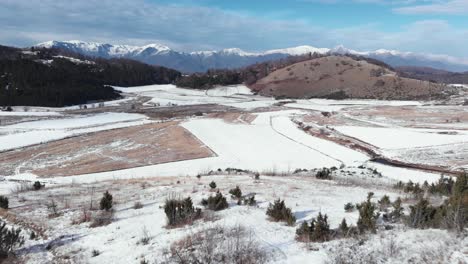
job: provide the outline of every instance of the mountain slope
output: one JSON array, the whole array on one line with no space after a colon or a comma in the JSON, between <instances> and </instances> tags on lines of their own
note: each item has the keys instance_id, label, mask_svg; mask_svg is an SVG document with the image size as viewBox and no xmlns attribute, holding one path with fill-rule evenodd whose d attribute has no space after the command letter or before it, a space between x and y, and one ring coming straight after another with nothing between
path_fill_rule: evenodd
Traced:
<instances>
[{"instance_id":1,"label":"mountain slope","mask_svg":"<svg viewBox=\"0 0 468 264\"><path fill-rule=\"evenodd\" d=\"M251 88L262 95L269 96L293 98L314 98L312 97L339 99L352 98L387 99L396 100L429 99L442 98L447 88L443 85L429 82L406 78L399 77L396 72L382 66L371 63L365 60L361 60L347 56L339 56L333 55L300 62L277 70L253 84Z\"/></svg>"},{"instance_id":2,"label":"mountain slope","mask_svg":"<svg viewBox=\"0 0 468 264\"><path fill-rule=\"evenodd\" d=\"M164 66L188 73L199 72L204 72L209 69L229 69L238 68L257 63L284 58L291 56L303 55L311 53L326 54L331 53L359 55L380 60L392 66L421 66L437 68L453 71L468 71L468 61L464 61L453 57L442 55L421 54L408 52L403 52L391 50L381 50L361 52L353 50L340 46L332 49L324 48L317 48L310 46L302 46L290 48L272 50L256 53L246 52L236 48L226 49L219 51L201 51L188 53L175 51L166 46L155 44L143 46L116 45L77 41L51 41L39 44L36 47L58 48L67 50L94 57L111 58L126 58L138 60L145 63Z\"/></svg>"},{"instance_id":3,"label":"mountain slope","mask_svg":"<svg viewBox=\"0 0 468 264\"><path fill-rule=\"evenodd\" d=\"M119 98L120 94L108 85L129 86L171 83L180 76L179 72L166 68L147 65L140 62L123 59L93 59L81 56L72 57L69 52L63 54L60 50L48 49L40 49L24 50L6 47L0 47L0 102L0 106L26 105L59 107L68 105L85 103L91 100L107 100Z\"/></svg>"}]
</instances>

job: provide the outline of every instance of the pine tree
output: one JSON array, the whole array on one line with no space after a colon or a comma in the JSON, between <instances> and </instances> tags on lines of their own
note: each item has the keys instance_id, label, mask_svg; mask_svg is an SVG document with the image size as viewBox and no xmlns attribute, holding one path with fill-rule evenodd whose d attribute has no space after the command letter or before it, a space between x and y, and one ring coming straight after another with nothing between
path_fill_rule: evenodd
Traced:
<instances>
[{"instance_id":1,"label":"pine tree","mask_svg":"<svg viewBox=\"0 0 468 264\"><path fill-rule=\"evenodd\" d=\"M101 199L100 204L100 209L108 211L112 209L113 205L113 198L109 191L106 191Z\"/></svg>"},{"instance_id":2,"label":"pine tree","mask_svg":"<svg viewBox=\"0 0 468 264\"><path fill-rule=\"evenodd\" d=\"M275 200L273 204L270 203L267 209L267 210L266 214L276 221L283 221L287 223L289 225L294 225L296 220L290 208L286 207L285 202L279 199Z\"/></svg>"},{"instance_id":3,"label":"pine tree","mask_svg":"<svg viewBox=\"0 0 468 264\"><path fill-rule=\"evenodd\" d=\"M429 204L429 202L425 199L421 198L418 202L418 203L412 206L410 206L410 212L409 216L408 221L409 226L415 228L425 228L430 227L434 225L434 221L437 210Z\"/></svg>"},{"instance_id":4,"label":"pine tree","mask_svg":"<svg viewBox=\"0 0 468 264\"><path fill-rule=\"evenodd\" d=\"M0 195L0 208L7 209L9 208L9 201L7 197Z\"/></svg>"},{"instance_id":5,"label":"pine tree","mask_svg":"<svg viewBox=\"0 0 468 264\"><path fill-rule=\"evenodd\" d=\"M15 248L23 245L24 243L24 238L20 235L21 231L21 229L17 229L13 228L10 229L6 228L6 223L1 220L0 221L0 263L2 258L6 258Z\"/></svg>"},{"instance_id":6,"label":"pine tree","mask_svg":"<svg viewBox=\"0 0 468 264\"><path fill-rule=\"evenodd\" d=\"M346 236L346 235L348 232L349 228L345 218L343 218L341 223L340 223L339 228L340 232L344 235L342 236Z\"/></svg>"},{"instance_id":7,"label":"pine tree","mask_svg":"<svg viewBox=\"0 0 468 264\"><path fill-rule=\"evenodd\" d=\"M398 197L394 202L392 205L393 209L393 210L390 214L391 220L394 222L399 221L402 215L404 210L402 206L402 201L400 197Z\"/></svg>"},{"instance_id":8,"label":"pine tree","mask_svg":"<svg viewBox=\"0 0 468 264\"><path fill-rule=\"evenodd\" d=\"M320 211L315 221L315 223L311 236L311 240L315 242L324 242L329 240L330 236L330 230L328 222L328 217L326 214L322 215Z\"/></svg>"},{"instance_id":9,"label":"pine tree","mask_svg":"<svg viewBox=\"0 0 468 264\"><path fill-rule=\"evenodd\" d=\"M378 202L381 212L382 211L386 210L391 204L391 203L390 199L388 195L384 195Z\"/></svg>"},{"instance_id":10,"label":"pine tree","mask_svg":"<svg viewBox=\"0 0 468 264\"><path fill-rule=\"evenodd\" d=\"M457 181L453 184L452 193L447 202L446 210L445 223L447 227L455 229L459 232L463 231L468 221L468 177L466 173L457 177Z\"/></svg>"},{"instance_id":11,"label":"pine tree","mask_svg":"<svg viewBox=\"0 0 468 264\"><path fill-rule=\"evenodd\" d=\"M376 221L379 215L376 211L378 211L376 207L371 201L373 194L371 191L368 195L367 200L359 205L358 207L359 211L359 216L357 224L359 231L362 233L366 231L370 231L374 233L376 232Z\"/></svg>"}]
</instances>

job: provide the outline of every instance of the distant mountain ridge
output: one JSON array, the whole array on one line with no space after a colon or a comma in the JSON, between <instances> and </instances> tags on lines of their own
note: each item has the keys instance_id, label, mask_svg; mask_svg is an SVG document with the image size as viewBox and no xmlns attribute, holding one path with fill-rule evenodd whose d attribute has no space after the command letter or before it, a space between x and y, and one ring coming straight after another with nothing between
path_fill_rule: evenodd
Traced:
<instances>
[{"instance_id":1,"label":"distant mountain ridge","mask_svg":"<svg viewBox=\"0 0 468 264\"><path fill-rule=\"evenodd\" d=\"M231 48L218 51L207 51L185 52L176 51L166 46L157 44L151 44L143 46L119 45L106 44L91 42L85 42L77 40L70 41L50 41L38 44L34 47L57 48L63 49L89 56L108 58L126 58L140 61L149 64L164 66L188 73L199 72L204 72L209 69L229 69L242 67L257 63L284 58L293 55L301 55L311 53L325 54L329 53L358 55L380 60L394 67L403 66L410 66L429 67L457 72L468 71L468 61L464 61L460 59L445 55L424 54L381 49L374 51L366 51L364 52L348 49L343 46L338 46L332 49L326 48L318 48L310 46L303 46L281 49L270 50L263 52L247 52L237 48Z\"/></svg>"}]
</instances>

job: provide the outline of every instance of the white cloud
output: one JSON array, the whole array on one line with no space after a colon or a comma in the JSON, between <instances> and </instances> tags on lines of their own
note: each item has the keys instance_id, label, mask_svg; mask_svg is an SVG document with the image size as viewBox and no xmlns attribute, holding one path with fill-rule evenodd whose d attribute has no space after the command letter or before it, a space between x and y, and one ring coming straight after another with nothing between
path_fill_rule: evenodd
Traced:
<instances>
[{"instance_id":1,"label":"white cloud","mask_svg":"<svg viewBox=\"0 0 468 264\"><path fill-rule=\"evenodd\" d=\"M402 7L394 9L395 12L403 14L449 14L468 15L468 0L451 0L447 1L434 1L430 4L415 5L411 6Z\"/></svg>"},{"instance_id":2,"label":"white cloud","mask_svg":"<svg viewBox=\"0 0 468 264\"><path fill-rule=\"evenodd\" d=\"M468 51L464 40L468 39L468 30L455 28L445 21L437 20L428 20L417 22L391 32L385 32L379 29L379 24L340 28L328 28L312 25L305 21L258 18L252 15L229 12L215 8L181 5L164 5L142 0L91 0L69 1L43 0L0 0L0 43L12 45L29 45L53 39L58 40L76 39L91 41L139 45L154 42L164 44L179 50L198 50L237 47L250 51L287 47L306 44L321 47L331 47L340 44L359 50L370 50L382 48L464 56L468 57ZM360 1L380 1L378 0L356 0Z\"/></svg>"}]
</instances>

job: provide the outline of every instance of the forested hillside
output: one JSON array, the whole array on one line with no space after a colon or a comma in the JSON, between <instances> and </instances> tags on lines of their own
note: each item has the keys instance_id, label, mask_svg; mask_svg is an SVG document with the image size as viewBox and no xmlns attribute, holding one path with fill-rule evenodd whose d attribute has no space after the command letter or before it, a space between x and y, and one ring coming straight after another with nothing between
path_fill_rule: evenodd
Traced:
<instances>
[{"instance_id":1,"label":"forested hillside","mask_svg":"<svg viewBox=\"0 0 468 264\"><path fill-rule=\"evenodd\" d=\"M109 100L119 98L120 94L108 85L125 86L131 86L155 84L165 84L174 82L181 74L177 71L162 67L152 66L131 60L123 59L93 59L53 49L23 50L1 46L0 51L0 106L24 105L58 107L69 105L85 103L94 100Z\"/></svg>"}]
</instances>

